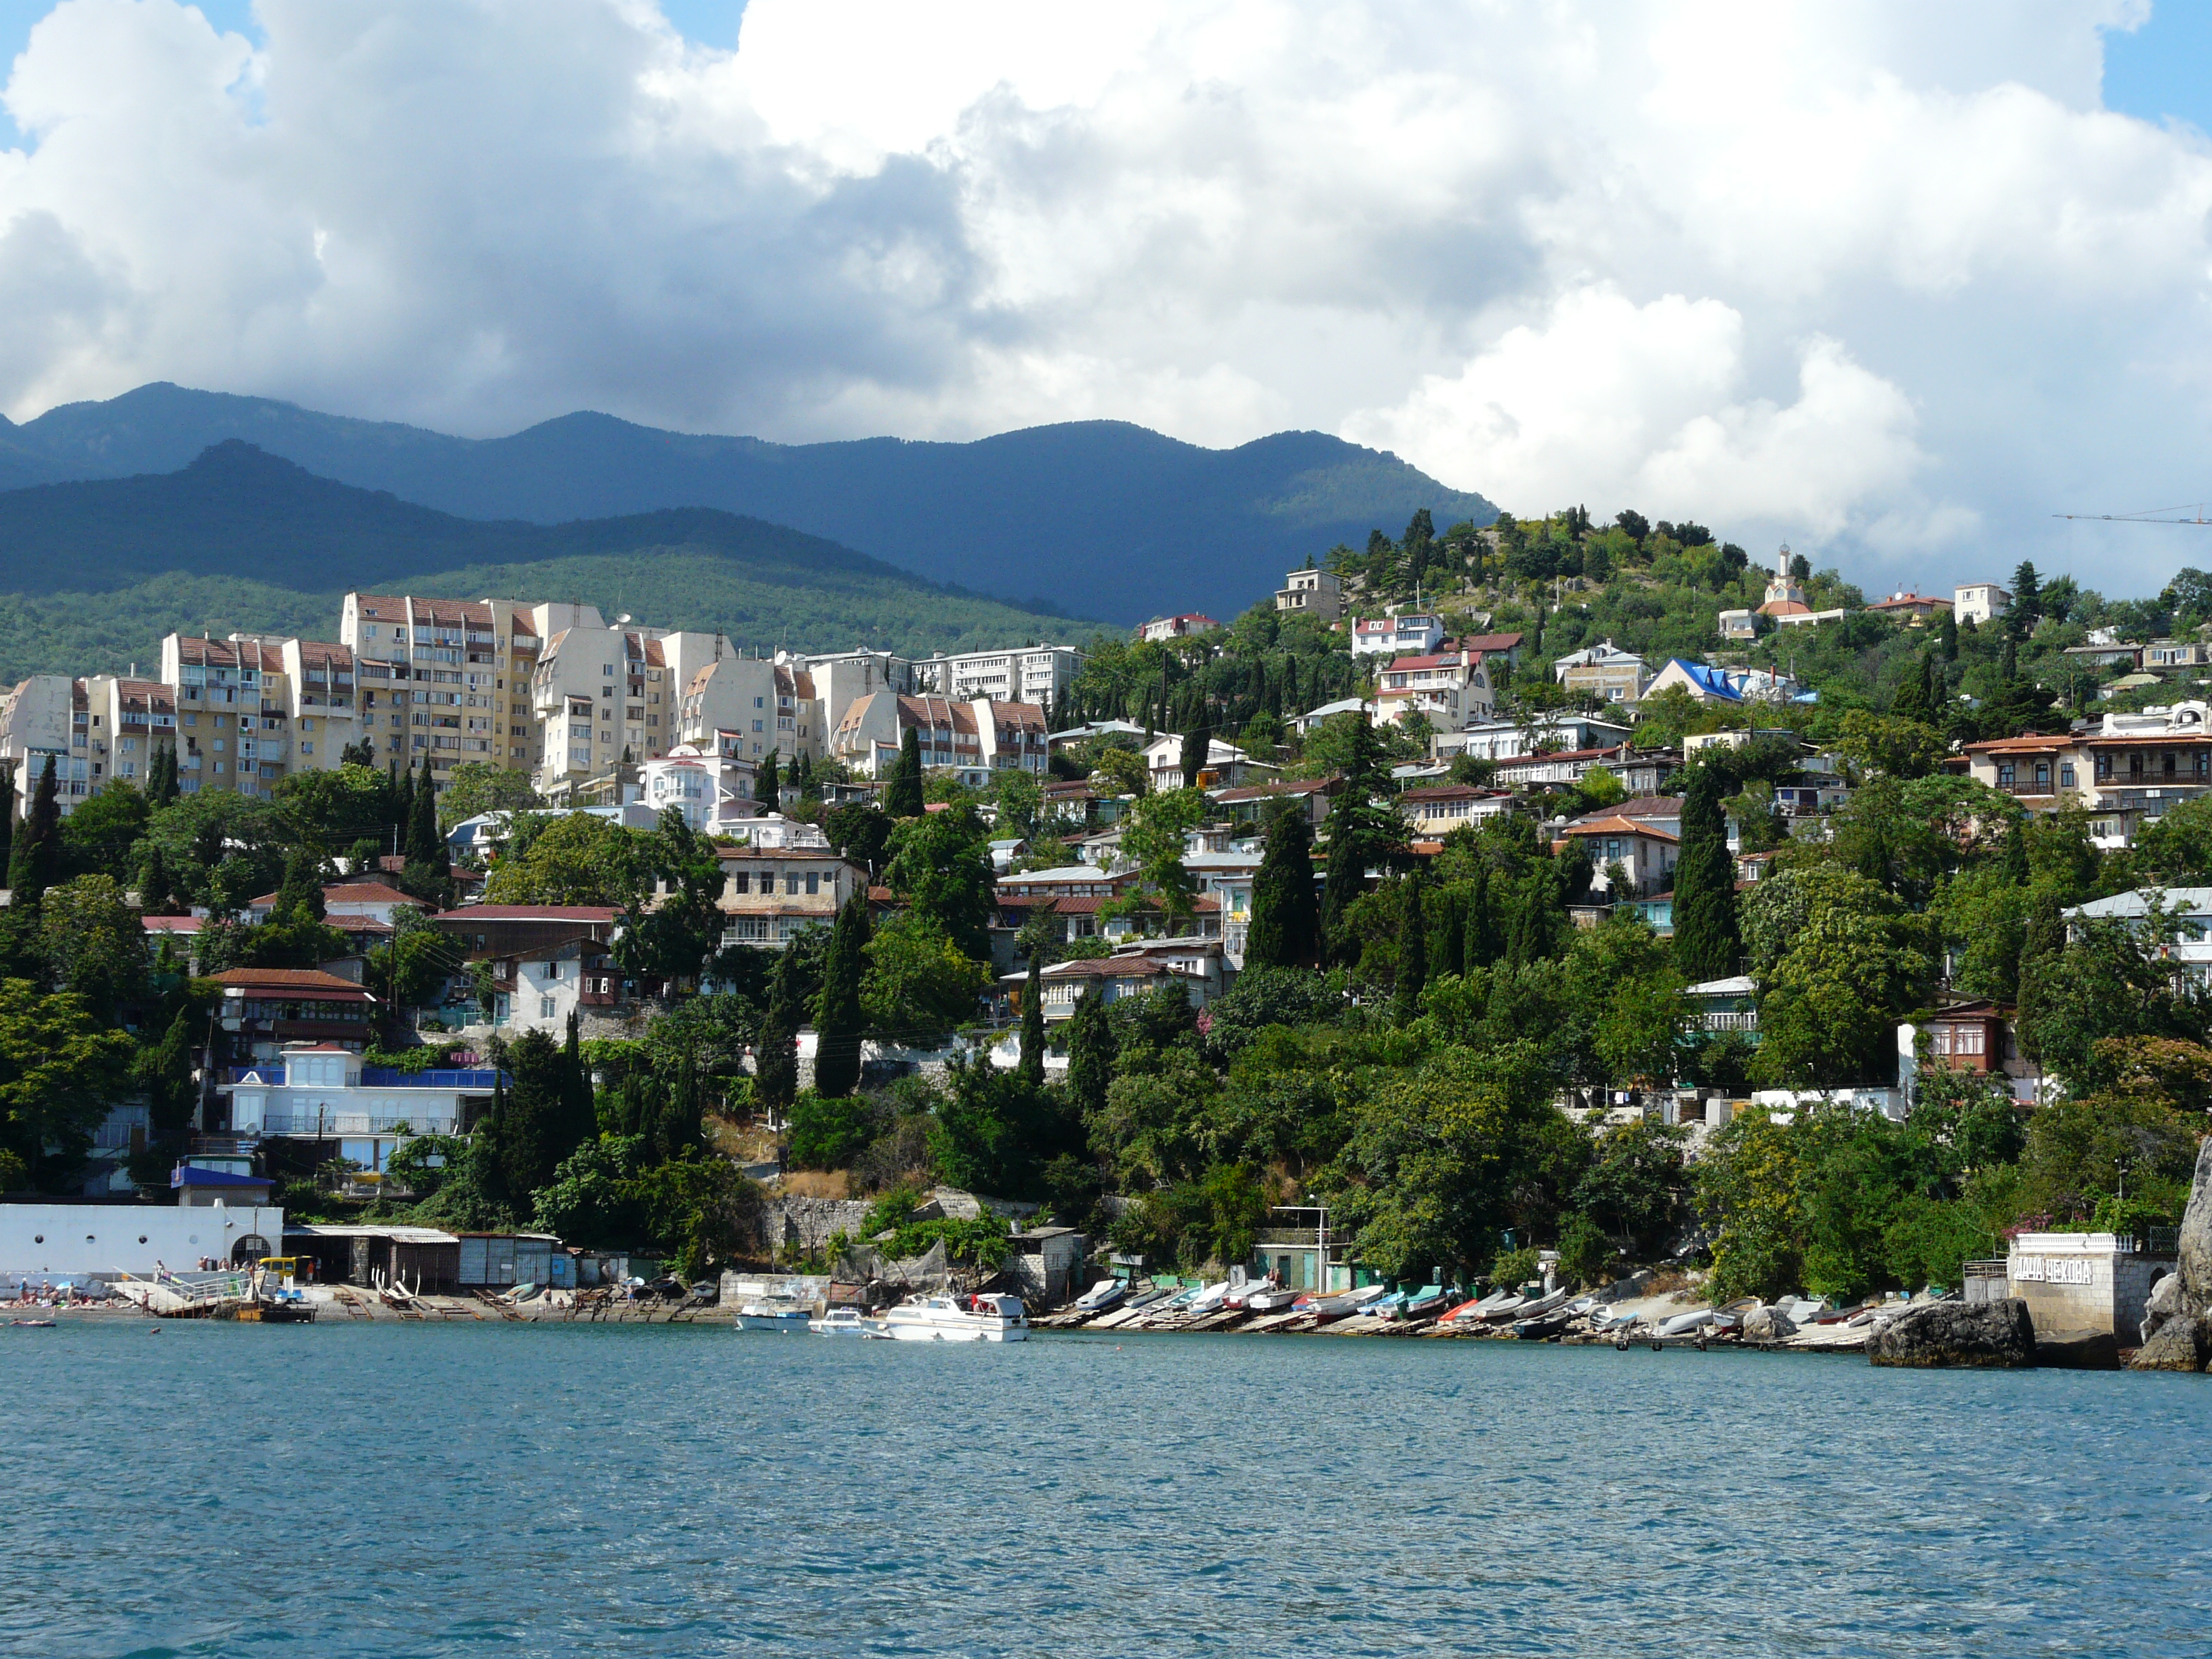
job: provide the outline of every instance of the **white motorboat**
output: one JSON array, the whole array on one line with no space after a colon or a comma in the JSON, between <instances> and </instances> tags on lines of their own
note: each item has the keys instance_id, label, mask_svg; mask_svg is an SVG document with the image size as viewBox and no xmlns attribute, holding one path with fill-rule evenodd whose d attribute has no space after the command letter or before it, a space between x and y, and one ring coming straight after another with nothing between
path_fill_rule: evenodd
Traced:
<instances>
[{"instance_id":1,"label":"white motorboat","mask_svg":"<svg viewBox=\"0 0 2212 1659\"><path fill-rule=\"evenodd\" d=\"M1088 1314L1103 1313L1120 1304L1127 1294L1127 1287L1120 1280L1108 1279L1096 1283L1074 1302L1075 1310Z\"/></svg>"},{"instance_id":2,"label":"white motorboat","mask_svg":"<svg viewBox=\"0 0 2212 1659\"><path fill-rule=\"evenodd\" d=\"M823 1316L807 1321L807 1329L814 1334L834 1337L864 1337L870 1334L870 1328L862 1319L858 1310L849 1308L830 1309Z\"/></svg>"},{"instance_id":3,"label":"white motorboat","mask_svg":"<svg viewBox=\"0 0 2212 1659\"><path fill-rule=\"evenodd\" d=\"M1022 1302L1006 1293L969 1296L932 1294L912 1298L891 1309L882 1322L882 1329L895 1340L910 1341L970 1341L1007 1342L1025 1340L1030 1332Z\"/></svg>"},{"instance_id":4,"label":"white motorboat","mask_svg":"<svg viewBox=\"0 0 2212 1659\"><path fill-rule=\"evenodd\" d=\"M1185 1305L1185 1311L1193 1315L1202 1315L1218 1310L1234 1287L1230 1281L1224 1280L1204 1288Z\"/></svg>"},{"instance_id":5,"label":"white motorboat","mask_svg":"<svg viewBox=\"0 0 2212 1659\"><path fill-rule=\"evenodd\" d=\"M741 1330L773 1330L790 1332L804 1331L809 1328L811 1315L807 1309L794 1304L777 1301L752 1301L740 1304L735 1328Z\"/></svg>"},{"instance_id":6,"label":"white motorboat","mask_svg":"<svg viewBox=\"0 0 2212 1659\"><path fill-rule=\"evenodd\" d=\"M1262 1289L1247 1297L1244 1305L1248 1310L1255 1314L1268 1314L1289 1310L1304 1292L1280 1286L1270 1286Z\"/></svg>"},{"instance_id":7,"label":"white motorboat","mask_svg":"<svg viewBox=\"0 0 2212 1659\"><path fill-rule=\"evenodd\" d=\"M1689 1311L1669 1317L1659 1325L1656 1334L1662 1339L1693 1334L1717 1322L1717 1316L1711 1309L1704 1309Z\"/></svg>"}]
</instances>

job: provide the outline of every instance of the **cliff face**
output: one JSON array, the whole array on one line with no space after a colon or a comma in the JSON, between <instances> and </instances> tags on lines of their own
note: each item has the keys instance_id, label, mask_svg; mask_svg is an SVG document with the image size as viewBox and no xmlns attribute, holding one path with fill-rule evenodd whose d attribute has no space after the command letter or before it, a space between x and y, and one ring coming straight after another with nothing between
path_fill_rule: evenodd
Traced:
<instances>
[{"instance_id":1,"label":"cliff face","mask_svg":"<svg viewBox=\"0 0 2212 1659\"><path fill-rule=\"evenodd\" d=\"M2143 1344L2130 1364L2134 1369L2203 1371L2212 1364L2212 1139L2201 1146L2190 1198L2179 1232L2177 1271L2158 1283L2146 1308Z\"/></svg>"}]
</instances>

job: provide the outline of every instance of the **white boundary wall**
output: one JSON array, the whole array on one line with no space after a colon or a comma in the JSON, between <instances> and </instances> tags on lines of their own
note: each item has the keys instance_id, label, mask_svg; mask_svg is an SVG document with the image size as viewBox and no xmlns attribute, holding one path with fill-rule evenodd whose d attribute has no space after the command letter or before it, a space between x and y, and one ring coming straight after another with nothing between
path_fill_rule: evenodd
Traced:
<instances>
[{"instance_id":1,"label":"white boundary wall","mask_svg":"<svg viewBox=\"0 0 2212 1659\"><path fill-rule=\"evenodd\" d=\"M269 1255L282 1253L284 1212L278 1207L214 1206L166 1206L139 1205L0 1205L0 1291L11 1293L21 1279L53 1282L128 1273L143 1277L153 1273L157 1260L173 1271L193 1271L203 1255L228 1259L240 1239L256 1234L267 1243Z\"/></svg>"}]
</instances>

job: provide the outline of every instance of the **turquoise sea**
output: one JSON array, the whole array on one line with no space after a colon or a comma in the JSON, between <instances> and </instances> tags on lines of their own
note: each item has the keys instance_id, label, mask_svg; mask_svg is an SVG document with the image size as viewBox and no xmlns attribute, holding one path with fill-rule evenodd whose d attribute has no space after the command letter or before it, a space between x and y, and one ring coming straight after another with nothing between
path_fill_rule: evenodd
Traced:
<instances>
[{"instance_id":1,"label":"turquoise sea","mask_svg":"<svg viewBox=\"0 0 2212 1659\"><path fill-rule=\"evenodd\" d=\"M2212 1377L1878 1371L1848 1358L1318 1338L1042 1336L1022 1346L942 1348L681 1328L231 1326L88 1320L46 1331L0 1328L6 1397L0 1655L63 1656L727 1655L2203 1655L2212 1649Z\"/></svg>"}]
</instances>

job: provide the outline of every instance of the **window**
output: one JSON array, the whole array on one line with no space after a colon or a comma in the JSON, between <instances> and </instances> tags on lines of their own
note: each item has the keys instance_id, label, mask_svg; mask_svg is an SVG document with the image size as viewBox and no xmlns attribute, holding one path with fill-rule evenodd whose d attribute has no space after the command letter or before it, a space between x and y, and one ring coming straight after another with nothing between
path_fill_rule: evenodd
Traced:
<instances>
[{"instance_id":1,"label":"window","mask_svg":"<svg viewBox=\"0 0 2212 1659\"><path fill-rule=\"evenodd\" d=\"M785 874L784 893L787 896L799 894L800 878L798 872L789 872Z\"/></svg>"},{"instance_id":2,"label":"window","mask_svg":"<svg viewBox=\"0 0 2212 1659\"><path fill-rule=\"evenodd\" d=\"M741 895L750 894L751 888L751 873L747 871L738 871L731 876L731 890L733 894Z\"/></svg>"},{"instance_id":3,"label":"window","mask_svg":"<svg viewBox=\"0 0 2212 1659\"><path fill-rule=\"evenodd\" d=\"M2060 786L2065 788L2074 788L2076 784L2076 769L2073 763L2062 763L2059 772Z\"/></svg>"},{"instance_id":4,"label":"window","mask_svg":"<svg viewBox=\"0 0 2212 1659\"><path fill-rule=\"evenodd\" d=\"M539 1017L543 1018L550 1018L556 1015L556 1000L551 996L548 995L539 998Z\"/></svg>"},{"instance_id":5,"label":"window","mask_svg":"<svg viewBox=\"0 0 2212 1659\"><path fill-rule=\"evenodd\" d=\"M819 893L819 876L817 872L810 872L805 874L805 892L811 896Z\"/></svg>"}]
</instances>

